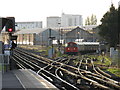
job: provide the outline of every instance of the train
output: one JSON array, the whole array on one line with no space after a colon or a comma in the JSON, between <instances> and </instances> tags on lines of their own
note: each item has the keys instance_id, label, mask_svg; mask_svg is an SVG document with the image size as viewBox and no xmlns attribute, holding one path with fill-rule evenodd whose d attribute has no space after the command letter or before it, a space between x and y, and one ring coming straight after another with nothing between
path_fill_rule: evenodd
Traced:
<instances>
[{"instance_id":1,"label":"train","mask_svg":"<svg viewBox=\"0 0 120 90\"><path fill-rule=\"evenodd\" d=\"M104 44L100 44L100 42L68 42L65 48L65 54L73 55L77 55L78 53L82 54L93 53L100 53L104 51L106 51L106 46Z\"/></svg>"},{"instance_id":2,"label":"train","mask_svg":"<svg viewBox=\"0 0 120 90\"><path fill-rule=\"evenodd\" d=\"M68 42L65 48L65 54L73 55L78 54L78 45L74 42Z\"/></svg>"}]
</instances>

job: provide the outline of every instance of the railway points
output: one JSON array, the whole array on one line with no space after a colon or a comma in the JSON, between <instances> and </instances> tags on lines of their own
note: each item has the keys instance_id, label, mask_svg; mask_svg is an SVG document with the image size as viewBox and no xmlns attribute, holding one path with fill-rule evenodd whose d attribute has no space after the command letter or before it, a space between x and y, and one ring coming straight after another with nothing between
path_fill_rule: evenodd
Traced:
<instances>
[{"instance_id":1,"label":"railway points","mask_svg":"<svg viewBox=\"0 0 120 90\"><path fill-rule=\"evenodd\" d=\"M75 18L75 24L77 19L75 14L74 19L69 15L63 18L64 12L62 17L53 17L49 19L47 24L53 23L57 21L58 25L54 25L57 27L50 26L43 28L34 28L32 22L29 29L27 29L26 25L28 22L23 23L15 25L15 17L0 17L0 27L1 25L0 32L0 89L6 90L7 89L20 89L24 90L35 89L49 89L76 90L120 90L120 67L119 63L120 53L120 43L119 39L120 35L117 27L116 29L116 24L117 18L114 18L114 16L117 16L119 9L115 9L114 5L111 2L111 7L109 11L105 14L101 20L101 25L92 25L92 16L90 25L77 25L76 23L75 26L71 24L71 19L73 22ZM69 25L64 26L62 20L67 19L68 16L68 21ZM22 25L25 27L18 30L16 29ZM115 75L114 72L118 72ZM29 28L29 24L28 27Z\"/></svg>"},{"instance_id":2,"label":"railway points","mask_svg":"<svg viewBox=\"0 0 120 90\"><path fill-rule=\"evenodd\" d=\"M94 62L99 61L86 55L81 55L81 57L73 55L63 56L64 57L50 58L46 57L39 54L37 54L28 50L25 50L25 49L18 46L14 49L13 50L11 55L10 56L10 61L12 61L12 69L17 69L19 70L14 70L13 73L19 82L22 87L22 89L27 88L52 88L48 85L45 85L44 82L40 83L38 79L41 79L38 77L41 77L45 79L53 85L52 87L56 89L67 89L65 90L73 89L77 90L82 89L82 90L87 89L108 89L106 90L115 89L120 89L120 82L112 77L112 75L110 75L107 73L106 73L96 66ZM76 48L71 48L74 49ZM34 70L34 74L33 72ZM36 80L38 81L35 81ZM36 82L33 82L34 81Z\"/></svg>"},{"instance_id":3,"label":"railway points","mask_svg":"<svg viewBox=\"0 0 120 90\"><path fill-rule=\"evenodd\" d=\"M109 75L105 73L99 69L94 64L95 61L90 58L91 57L84 56L81 58L73 56L65 57L61 57L54 59L49 59L49 58L34 54L33 52L29 52L21 48L16 48L14 51L13 56L10 58L12 59L17 63L17 67L25 69L26 68L32 69L33 71L44 78L50 82L56 86L54 87L56 87L60 89L78 89L76 90L83 89L114 89L120 89L119 83L120 82L113 79L115 78L111 78L110 75ZM76 66L73 65L73 61L77 59L78 60L80 61L76 64Z\"/></svg>"}]
</instances>

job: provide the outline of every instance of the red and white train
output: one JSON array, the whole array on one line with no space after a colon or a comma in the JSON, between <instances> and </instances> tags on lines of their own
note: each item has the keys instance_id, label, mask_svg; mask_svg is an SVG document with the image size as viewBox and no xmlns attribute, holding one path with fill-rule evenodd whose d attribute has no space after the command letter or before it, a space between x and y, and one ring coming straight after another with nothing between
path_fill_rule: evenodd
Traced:
<instances>
[{"instance_id":1,"label":"red and white train","mask_svg":"<svg viewBox=\"0 0 120 90\"><path fill-rule=\"evenodd\" d=\"M98 51L98 53L103 52L101 51L106 51L106 48L104 44L100 44L99 42L75 42L77 43L73 42L69 42L69 44L68 42L65 48L65 54L74 55L79 54L77 53L83 54L90 53L94 53Z\"/></svg>"},{"instance_id":2,"label":"red and white train","mask_svg":"<svg viewBox=\"0 0 120 90\"><path fill-rule=\"evenodd\" d=\"M74 42L70 42L66 44L68 45L65 47L65 54L73 55L74 53L74 55L78 53L78 45Z\"/></svg>"}]
</instances>

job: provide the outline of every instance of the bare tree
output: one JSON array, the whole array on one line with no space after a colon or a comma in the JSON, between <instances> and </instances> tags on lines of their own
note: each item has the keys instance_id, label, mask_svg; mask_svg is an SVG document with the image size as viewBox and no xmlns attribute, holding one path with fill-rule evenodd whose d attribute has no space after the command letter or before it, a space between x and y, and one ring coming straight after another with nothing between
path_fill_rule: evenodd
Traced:
<instances>
[{"instance_id":1,"label":"bare tree","mask_svg":"<svg viewBox=\"0 0 120 90\"><path fill-rule=\"evenodd\" d=\"M87 17L87 19L85 21L85 25L96 25L97 24L97 20L96 15L93 15L92 13L91 17Z\"/></svg>"}]
</instances>

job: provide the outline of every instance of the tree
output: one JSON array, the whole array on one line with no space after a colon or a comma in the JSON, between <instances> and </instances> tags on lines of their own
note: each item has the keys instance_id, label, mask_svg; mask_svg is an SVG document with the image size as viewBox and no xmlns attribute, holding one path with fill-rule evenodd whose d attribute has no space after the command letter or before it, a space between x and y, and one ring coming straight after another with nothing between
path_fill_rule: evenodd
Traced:
<instances>
[{"instance_id":1,"label":"tree","mask_svg":"<svg viewBox=\"0 0 120 90\"><path fill-rule=\"evenodd\" d=\"M96 25L97 24L97 20L96 16L92 14L91 19L91 25Z\"/></svg>"},{"instance_id":2,"label":"tree","mask_svg":"<svg viewBox=\"0 0 120 90\"><path fill-rule=\"evenodd\" d=\"M85 22L85 25L90 25L90 18L88 16Z\"/></svg>"},{"instance_id":3,"label":"tree","mask_svg":"<svg viewBox=\"0 0 120 90\"><path fill-rule=\"evenodd\" d=\"M118 41L118 13L114 6L112 5L114 4L112 4L109 11L105 13L102 19L101 20L102 24L98 26L100 30L99 32L100 36L102 36L105 40L106 41L109 43L110 47L115 47L116 48Z\"/></svg>"},{"instance_id":4,"label":"tree","mask_svg":"<svg viewBox=\"0 0 120 90\"><path fill-rule=\"evenodd\" d=\"M119 32L118 39L118 44L120 44L120 6L119 4L118 11L118 18L119 16L118 21L118 34Z\"/></svg>"},{"instance_id":5,"label":"tree","mask_svg":"<svg viewBox=\"0 0 120 90\"><path fill-rule=\"evenodd\" d=\"M93 15L92 13L91 17L87 17L87 19L85 21L85 25L96 25L97 24L97 20L96 15Z\"/></svg>"}]
</instances>

